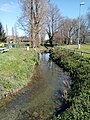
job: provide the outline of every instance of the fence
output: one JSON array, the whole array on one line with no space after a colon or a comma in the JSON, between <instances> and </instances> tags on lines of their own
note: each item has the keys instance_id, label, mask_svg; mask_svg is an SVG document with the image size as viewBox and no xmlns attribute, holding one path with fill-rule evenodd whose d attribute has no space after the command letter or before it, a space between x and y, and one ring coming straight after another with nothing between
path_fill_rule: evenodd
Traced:
<instances>
[{"instance_id":1,"label":"fence","mask_svg":"<svg viewBox=\"0 0 90 120\"><path fill-rule=\"evenodd\" d=\"M74 52L75 54L78 53L82 56L84 56L84 53L86 55L90 55L90 52L84 51L79 51L75 49L71 50L73 49L64 48L62 47L58 47L63 50L67 50L69 52Z\"/></svg>"}]
</instances>

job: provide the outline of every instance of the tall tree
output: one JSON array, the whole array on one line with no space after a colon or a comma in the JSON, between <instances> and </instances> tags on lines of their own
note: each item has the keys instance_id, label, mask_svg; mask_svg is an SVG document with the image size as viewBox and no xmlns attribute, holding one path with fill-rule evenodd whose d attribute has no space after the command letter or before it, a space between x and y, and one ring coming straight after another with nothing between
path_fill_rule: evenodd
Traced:
<instances>
[{"instance_id":1,"label":"tall tree","mask_svg":"<svg viewBox=\"0 0 90 120\"><path fill-rule=\"evenodd\" d=\"M53 43L55 34L56 34L61 26L60 24L59 26L59 23L62 19L62 17L59 10L57 6L50 3L49 6L49 8L47 18L47 24L45 25L47 25L46 29L49 39L50 44L52 45Z\"/></svg>"},{"instance_id":2,"label":"tall tree","mask_svg":"<svg viewBox=\"0 0 90 120\"><path fill-rule=\"evenodd\" d=\"M32 43L32 47L37 46L39 46L39 40L40 32L45 25L45 21L47 12L47 6L48 0L42 1L44 0L20 0L22 12L23 12L22 17L20 17L19 22L23 29L23 30L27 32L30 37Z\"/></svg>"},{"instance_id":3,"label":"tall tree","mask_svg":"<svg viewBox=\"0 0 90 120\"><path fill-rule=\"evenodd\" d=\"M6 38L7 38L4 31L1 21L0 23L0 42L6 42Z\"/></svg>"},{"instance_id":4,"label":"tall tree","mask_svg":"<svg viewBox=\"0 0 90 120\"><path fill-rule=\"evenodd\" d=\"M81 42L84 43L85 43L87 37L88 29L89 25L88 27L87 19L82 17L81 20L80 33Z\"/></svg>"},{"instance_id":5,"label":"tall tree","mask_svg":"<svg viewBox=\"0 0 90 120\"><path fill-rule=\"evenodd\" d=\"M73 28L72 24L72 20L68 18L65 18L63 26L63 33L64 41L66 44L70 44L70 42L72 34Z\"/></svg>"},{"instance_id":6,"label":"tall tree","mask_svg":"<svg viewBox=\"0 0 90 120\"><path fill-rule=\"evenodd\" d=\"M88 23L88 27L90 30L90 9L89 7L87 17Z\"/></svg>"},{"instance_id":7,"label":"tall tree","mask_svg":"<svg viewBox=\"0 0 90 120\"><path fill-rule=\"evenodd\" d=\"M6 36L8 36L8 28L6 24Z\"/></svg>"}]
</instances>

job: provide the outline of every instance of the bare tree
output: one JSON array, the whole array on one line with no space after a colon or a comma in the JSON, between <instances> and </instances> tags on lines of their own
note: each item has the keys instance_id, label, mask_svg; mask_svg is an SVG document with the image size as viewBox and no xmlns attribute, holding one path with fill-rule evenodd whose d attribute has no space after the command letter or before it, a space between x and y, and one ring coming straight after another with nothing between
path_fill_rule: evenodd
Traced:
<instances>
[{"instance_id":1,"label":"bare tree","mask_svg":"<svg viewBox=\"0 0 90 120\"><path fill-rule=\"evenodd\" d=\"M87 22L88 28L87 37L87 41L89 41L90 43L90 7L89 7L87 15Z\"/></svg>"},{"instance_id":2,"label":"bare tree","mask_svg":"<svg viewBox=\"0 0 90 120\"><path fill-rule=\"evenodd\" d=\"M80 33L81 42L84 43L85 43L87 37L88 29L89 25L88 27L88 23L87 19L82 17L81 20Z\"/></svg>"},{"instance_id":3,"label":"bare tree","mask_svg":"<svg viewBox=\"0 0 90 120\"><path fill-rule=\"evenodd\" d=\"M18 36L17 25L15 23L14 28L14 34L15 42L19 42Z\"/></svg>"},{"instance_id":4,"label":"bare tree","mask_svg":"<svg viewBox=\"0 0 90 120\"><path fill-rule=\"evenodd\" d=\"M72 20L68 18L66 18L65 20L64 18L63 31L63 35L64 41L66 44L70 44L71 40L72 33L73 31Z\"/></svg>"},{"instance_id":5,"label":"bare tree","mask_svg":"<svg viewBox=\"0 0 90 120\"><path fill-rule=\"evenodd\" d=\"M6 24L6 36L8 36L8 28Z\"/></svg>"},{"instance_id":6,"label":"bare tree","mask_svg":"<svg viewBox=\"0 0 90 120\"><path fill-rule=\"evenodd\" d=\"M32 47L37 46L39 46L39 42L40 32L45 25L45 21L47 12L47 6L48 0L45 1L41 0L20 0L21 7L22 11L22 15L19 20L19 23L24 31L27 32L30 38L32 43Z\"/></svg>"},{"instance_id":7,"label":"bare tree","mask_svg":"<svg viewBox=\"0 0 90 120\"><path fill-rule=\"evenodd\" d=\"M62 40L65 44L69 44L67 45L75 43L77 38L78 26L78 19L73 19L73 20L69 18L64 18L63 22L63 26L61 27L59 31L60 37L60 38L64 40Z\"/></svg>"},{"instance_id":8,"label":"bare tree","mask_svg":"<svg viewBox=\"0 0 90 120\"><path fill-rule=\"evenodd\" d=\"M57 6L50 3L49 6L48 14L47 18L47 22L46 26L47 24L46 29L48 35L50 44L52 45L54 40L55 35L58 31L61 26L62 25L59 25L60 20L61 22L62 17L59 10Z\"/></svg>"},{"instance_id":9,"label":"bare tree","mask_svg":"<svg viewBox=\"0 0 90 120\"><path fill-rule=\"evenodd\" d=\"M89 7L87 16L88 22L88 28L90 28L90 9Z\"/></svg>"},{"instance_id":10,"label":"bare tree","mask_svg":"<svg viewBox=\"0 0 90 120\"><path fill-rule=\"evenodd\" d=\"M14 27L12 27L12 38L13 42L15 38L15 34Z\"/></svg>"}]
</instances>

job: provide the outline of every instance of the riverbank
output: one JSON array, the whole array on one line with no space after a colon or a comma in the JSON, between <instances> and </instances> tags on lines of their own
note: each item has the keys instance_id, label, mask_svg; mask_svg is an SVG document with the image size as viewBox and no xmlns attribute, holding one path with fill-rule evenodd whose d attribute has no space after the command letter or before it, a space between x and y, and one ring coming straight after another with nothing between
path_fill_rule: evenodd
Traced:
<instances>
[{"instance_id":1,"label":"riverbank","mask_svg":"<svg viewBox=\"0 0 90 120\"><path fill-rule=\"evenodd\" d=\"M89 101L90 93L90 81L89 83L90 77L90 58L86 58L79 55L80 54L76 54L73 52L68 52L68 50L62 50L59 48L55 48L51 53L51 57L59 66L63 68L63 70L68 72L68 73L72 79L71 91L69 92L69 96L67 100L67 102L69 105L67 109L63 112L63 114L57 116L59 117L55 117L55 120L77 120L75 119L80 120L89 120L90 118L89 112L90 108L90 99Z\"/></svg>"},{"instance_id":2,"label":"riverbank","mask_svg":"<svg viewBox=\"0 0 90 120\"><path fill-rule=\"evenodd\" d=\"M30 83L31 77L32 77L35 66L35 65L38 61L37 55L35 50L31 49L28 51L22 48L17 48L15 49L10 49L9 52L4 53L0 53L0 99L7 97L7 96L15 94L17 92L28 84L29 81Z\"/></svg>"},{"instance_id":3,"label":"riverbank","mask_svg":"<svg viewBox=\"0 0 90 120\"><path fill-rule=\"evenodd\" d=\"M79 50L77 45L70 45L58 46L59 47L65 50L66 49L69 51L74 51L72 52L77 53L86 58L90 58L90 44L82 44L80 49Z\"/></svg>"},{"instance_id":4,"label":"riverbank","mask_svg":"<svg viewBox=\"0 0 90 120\"><path fill-rule=\"evenodd\" d=\"M0 106L0 120L30 120L28 119L35 120L51 120L55 114L56 110L58 110L61 105L64 104L60 96L63 96L65 90L69 89L68 83L67 85L64 84L71 81L67 74L63 72L63 70L59 67L50 59L49 54L50 53L40 53L38 57L39 57L39 60L40 64L36 66L34 70L35 70L30 82L29 83L28 85L21 90L14 96L8 100L7 101L8 96L6 99L3 100L2 98L2 106ZM3 101L6 100L5 102ZM0 103L1 105L1 100Z\"/></svg>"}]
</instances>

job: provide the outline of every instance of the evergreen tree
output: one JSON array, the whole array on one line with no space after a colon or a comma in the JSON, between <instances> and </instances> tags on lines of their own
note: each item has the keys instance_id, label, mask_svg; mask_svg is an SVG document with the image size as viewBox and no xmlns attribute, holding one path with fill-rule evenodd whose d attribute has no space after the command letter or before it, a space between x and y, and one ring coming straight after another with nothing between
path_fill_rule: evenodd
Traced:
<instances>
[{"instance_id":1,"label":"evergreen tree","mask_svg":"<svg viewBox=\"0 0 90 120\"><path fill-rule=\"evenodd\" d=\"M0 23L0 42L6 42L6 38L7 38L4 31L1 21Z\"/></svg>"}]
</instances>

